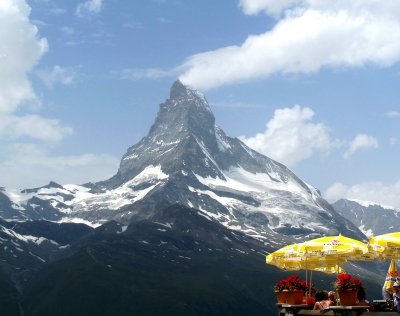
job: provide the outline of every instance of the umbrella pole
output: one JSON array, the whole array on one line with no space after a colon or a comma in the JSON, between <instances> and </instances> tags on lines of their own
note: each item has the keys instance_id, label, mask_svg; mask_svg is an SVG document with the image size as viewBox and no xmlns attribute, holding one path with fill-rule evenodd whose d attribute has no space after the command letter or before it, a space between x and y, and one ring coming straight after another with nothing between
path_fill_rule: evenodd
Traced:
<instances>
[{"instance_id":1,"label":"umbrella pole","mask_svg":"<svg viewBox=\"0 0 400 316\"><path fill-rule=\"evenodd\" d=\"M306 283L307 285L307 281L308 277L307 278L308 274L308 268L307 259L307 255L306 257ZM307 291L306 294L306 304L308 304L308 300Z\"/></svg>"},{"instance_id":2,"label":"umbrella pole","mask_svg":"<svg viewBox=\"0 0 400 316\"><path fill-rule=\"evenodd\" d=\"M309 293L309 297L311 297L311 293L312 283L312 269L310 272L310 284ZM308 299L307 302L308 304Z\"/></svg>"},{"instance_id":3,"label":"umbrella pole","mask_svg":"<svg viewBox=\"0 0 400 316\"><path fill-rule=\"evenodd\" d=\"M337 278L339 274L339 256L338 254L337 261Z\"/></svg>"},{"instance_id":4,"label":"umbrella pole","mask_svg":"<svg viewBox=\"0 0 400 316\"><path fill-rule=\"evenodd\" d=\"M338 254L337 261L337 279L339 275L339 256ZM338 294L337 292L336 303L337 307L339 305L338 298L339 300Z\"/></svg>"}]
</instances>

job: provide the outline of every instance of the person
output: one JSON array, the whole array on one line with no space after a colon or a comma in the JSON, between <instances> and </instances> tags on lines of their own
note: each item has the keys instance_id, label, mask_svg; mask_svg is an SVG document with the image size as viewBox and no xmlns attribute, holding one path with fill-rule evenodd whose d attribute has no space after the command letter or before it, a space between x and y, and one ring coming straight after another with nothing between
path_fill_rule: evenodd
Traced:
<instances>
[{"instance_id":1,"label":"person","mask_svg":"<svg viewBox=\"0 0 400 316\"><path fill-rule=\"evenodd\" d=\"M393 285L393 288L395 292L393 294L392 306L393 310L396 310L399 314L400 312L400 284L397 282L396 281Z\"/></svg>"},{"instance_id":2,"label":"person","mask_svg":"<svg viewBox=\"0 0 400 316\"><path fill-rule=\"evenodd\" d=\"M360 289L357 294L357 298L358 302L357 301L357 306L366 306L370 307L367 309L371 310L374 310L374 306L365 299L366 295L364 289Z\"/></svg>"},{"instance_id":3,"label":"person","mask_svg":"<svg viewBox=\"0 0 400 316\"><path fill-rule=\"evenodd\" d=\"M336 303L336 299L335 292L333 291L329 291L328 294L328 299L333 302L333 305L336 305L337 301Z\"/></svg>"},{"instance_id":4,"label":"person","mask_svg":"<svg viewBox=\"0 0 400 316\"><path fill-rule=\"evenodd\" d=\"M313 311L314 310L322 310L329 307L330 306L334 306L334 302L330 300L329 301L328 294L326 291L318 291L315 296L316 302L314 305Z\"/></svg>"},{"instance_id":5,"label":"person","mask_svg":"<svg viewBox=\"0 0 400 316\"><path fill-rule=\"evenodd\" d=\"M386 287L384 285L382 288L382 294L383 300L391 300L392 295L391 294L388 289L384 288Z\"/></svg>"}]
</instances>

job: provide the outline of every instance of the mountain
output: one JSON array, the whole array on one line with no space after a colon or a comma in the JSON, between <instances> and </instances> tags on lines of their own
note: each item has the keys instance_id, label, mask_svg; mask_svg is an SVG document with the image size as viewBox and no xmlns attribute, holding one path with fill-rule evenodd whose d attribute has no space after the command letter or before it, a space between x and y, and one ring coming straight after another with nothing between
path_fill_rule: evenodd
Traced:
<instances>
[{"instance_id":1,"label":"mountain","mask_svg":"<svg viewBox=\"0 0 400 316\"><path fill-rule=\"evenodd\" d=\"M95 183L61 185L51 181L48 185L31 189L0 188L0 312L9 315L264 315L276 314L275 299L272 287L275 282L295 273L281 270L265 264L265 255L284 245L324 235L344 234L357 239L366 239L365 235L351 222L338 214L321 196L318 190L304 182L285 166L251 149L238 139L229 137L215 124L215 119L206 99L202 94L176 81L170 90L170 98L161 104L156 119L147 136L127 150L115 175L109 179ZM380 295L381 278L373 272L386 273L387 267L375 267L374 263L357 264L349 263L345 270L357 276L362 276L370 295ZM322 289L330 289L335 277L315 272L315 284Z\"/></svg>"},{"instance_id":2,"label":"mountain","mask_svg":"<svg viewBox=\"0 0 400 316\"><path fill-rule=\"evenodd\" d=\"M284 271L265 264L265 253L275 249L241 232L234 231L222 225L216 220L205 216L199 211L176 204L160 210L158 217L151 220L144 219L124 226L114 221L110 221L94 229L83 224L67 223L60 224L41 220L22 222L1 222L0 228L9 230L1 238L3 245L7 245L6 251L0 253L3 270L0 274L0 310L2 315L14 316L59 315L223 315L272 315L276 313L275 296L272 290L274 283L298 271ZM380 276L370 272L372 263L359 267L349 262L344 268L353 275L360 276L368 289L368 298L380 297L381 281ZM314 272L313 283L320 289L330 289L336 276ZM14 261L7 260L14 252L19 257ZM301 278L305 279L305 271L299 271ZM21 255L26 254L30 261ZM3 268L8 264L8 270Z\"/></svg>"},{"instance_id":3,"label":"mountain","mask_svg":"<svg viewBox=\"0 0 400 316\"><path fill-rule=\"evenodd\" d=\"M78 241L90 234L94 229L84 224L66 223L56 223L42 220L14 221L7 221L0 219L0 315L22 315L19 306L19 298L26 285L34 279L36 274L46 265L63 257L76 250L70 248Z\"/></svg>"},{"instance_id":4,"label":"mountain","mask_svg":"<svg viewBox=\"0 0 400 316\"><path fill-rule=\"evenodd\" d=\"M396 232L400 231L400 213L394 207L382 205L365 201L346 199L341 199L332 204L333 208L342 216L354 223L366 236L370 237L392 232Z\"/></svg>"},{"instance_id":5,"label":"mountain","mask_svg":"<svg viewBox=\"0 0 400 316\"><path fill-rule=\"evenodd\" d=\"M61 222L68 221L81 222L97 226L112 219L125 225L139 220L157 218L161 209L176 204L199 210L202 215L216 220L224 226L262 240L267 244L276 246L300 240L342 233L358 239L365 239L364 235L349 221L340 216L321 196L319 191L301 180L285 166L251 149L238 139L229 137L215 124L215 118L204 95L182 84L179 80L172 85L169 99L162 103L154 123L147 136L135 145L129 148L123 156L117 174L108 180L82 185L61 185L51 182L46 186L40 188L25 190L0 189L1 217L20 220L41 218Z\"/></svg>"},{"instance_id":6,"label":"mountain","mask_svg":"<svg viewBox=\"0 0 400 316\"><path fill-rule=\"evenodd\" d=\"M218 221L201 215L198 211L176 204L163 209L156 221L144 219L133 223L122 230L117 228L119 223L112 221L97 228L73 247L77 248L72 255L45 266L24 289L20 299L22 309L27 316L42 315L214 315L276 315L275 295L271 288L275 282L296 273L281 270L265 264L265 251L273 251L271 248L241 232L236 232L221 225ZM380 295L380 288L371 273L364 269L359 270L350 265L346 269L355 275L362 275L368 290L369 297ZM330 288L335 277L314 272L315 285L321 289ZM301 271L301 278L305 279L305 272Z\"/></svg>"},{"instance_id":7,"label":"mountain","mask_svg":"<svg viewBox=\"0 0 400 316\"><path fill-rule=\"evenodd\" d=\"M230 230L220 225L217 221L208 219L194 210L178 205L173 205L163 210L157 221L142 220L131 224L122 232L118 233L108 231L117 224L112 221L95 229L91 235L81 241L76 252L71 256L48 265L41 270L24 290L21 299L22 309L30 315L161 315L166 314L179 315L257 315L272 314L275 308L270 302L274 294L260 276L274 267L265 267L261 249L265 249L262 243L255 240L242 233Z\"/></svg>"},{"instance_id":8,"label":"mountain","mask_svg":"<svg viewBox=\"0 0 400 316\"><path fill-rule=\"evenodd\" d=\"M20 289L20 283L25 283L33 275L35 270L41 268L42 265L56 260L60 254L64 252L71 244L89 234L94 229L84 224L60 223L62 224L44 221L9 222L0 219L0 270L4 273L12 278L15 286Z\"/></svg>"}]
</instances>

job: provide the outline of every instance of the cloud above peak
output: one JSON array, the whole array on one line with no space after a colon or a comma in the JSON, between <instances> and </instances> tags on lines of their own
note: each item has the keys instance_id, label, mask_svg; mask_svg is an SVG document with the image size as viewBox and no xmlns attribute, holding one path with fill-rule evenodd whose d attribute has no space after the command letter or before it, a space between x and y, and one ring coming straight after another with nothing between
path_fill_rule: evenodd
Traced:
<instances>
[{"instance_id":1,"label":"cloud above peak","mask_svg":"<svg viewBox=\"0 0 400 316\"><path fill-rule=\"evenodd\" d=\"M390 205L400 210L400 203L398 197L400 193L400 181L390 185L386 185L379 181L372 181L368 182L364 182L350 186L337 182L330 186L326 191L324 197L330 202L335 202L342 198L351 199L355 199L363 201L367 201L383 205Z\"/></svg>"},{"instance_id":2,"label":"cloud above peak","mask_svg":"<svg viewBox=\"0 0 400 316\"><path fill-rule=\"evenodd\" d=\"M379 3L373 0L338 1L332 0L321 2L310 0L306 1L294 0L241 0L239 4L245 14L256 14L262 11L275 16L277 23L271 30L259 35L250 35L242 45L225 47L215 50L194 55L188 58L180 68L184 71L179 80L198 89L211 89L222 85L250 80L256 78L267 77L274 74L314 73L325 67L333 68L354 67L360 67L370 63L385 68L400 60L400 21L397 17L400 13L400 2L394 1L387 1Z\"/></svg>"},{"instance_id":3,"label":"cloud above peak","mask_svg":"<svg viewBox=\"0 0 400 316\"><path fill-rule=\"evenodd\" d=\"M386 116L393 117L398 117L400 116L400 112L394 111L389 111L391 112L388 112L387 111Z\"/></svg>"},{"instance_id":4,"label":"cloud above peak","mask_svg":"<svg viewBox=\"0 0 400 316\"><path fill-rule=\"evenodd\" d=\"M294 5L303 2L300 0L278 0L280 1L274 0L240 0L239 7L242 8L243 12L248 15L253 15L257 14L262 11L268 14L277 14L281 13L284 9Z\"/></svg>"},{"instance_id":5,"label":"cloud above peak","mask_svg":"<svg viewBox=\"0 0 400 316\"><path fill-rule=\"evenodd\" d=\"M0 139L7 138L15 139L25 137L43 141L56 142L60 140L64 137L72 134L72 128L62 125L58 120L43 118L35 114L29 114L22 116L16 114L19 109L23 107L29 110L33 109L38 110L42 105L41 98L37 96L28 77L28 75L38 63L40 59L48 50L48 43L46 38L41 38L38 33L38 28L29 20L30 8L24 0L9 0L5 1L0 1Z\"/></svg>"},{"instance_id":6,"label":"cloud above peak","mask_svg":"<svg viewBox=\"0 0 400 316\"><path fill-rule=\"evenodd\" d=\"M76 76L76 72L73 69L69 68L63 68L57 65L55 66L54 66L52 70L37 70L36 73L40 79L44 82L47 87L51 88L54 84L58 82L64 85L70 85L73 81L74 77Z\"/></svg>"},{"instance_id":7,"label":"cloud above peak","mask_svg":"<svg viewBox=\"0 0 400 316\"><path fill-rule=\"evenodd\" d=\"M358 150L362 148L366 149L371 148L377 148L378 146L378 140L375 138L371 136L364 134L358 134L353 141L350 142L348 151L342 156L346 159L347 159L352 155Z\"/></svg>"},{"instance_id":8,"label":"cloud above peak","mask_svg":"<svg viewBox=\"0 0 400 316\"><path fill-rule=\"evenodd\" d=\"M0 113L10 113L16 110L24 102L38 102L37 97L28 79L27 74L38 62L41 57L48 49L48 44L46 38L40 38L38 34L38 28L29 21L30 7L23 1L1 1L0 4Z\"/></svg>"},{"instance_id":9,"label":"cloud above peak","mask_svg":"<svg viewBox=\"0 0 400 316\"><path fill-rule=\"evenodd\" d=\"M89 14L98 13L101 11L104 5L103 0L91 0L78 4L76 11L76 15L79 17L83 17Z\"/></svg>"},{"instance_id":10,"label":"cloud above peak","mask_svg":"<svg viewBox=\"0 0 400 316\"><path fill-rule=\"evenodd\" d=\"M264 133L259 133L253 137L247 138L243 136L239 137L247 146L273 159L290 167L294 166L300 161L310 157L315 151L319 151L328 154L331 148L340 146L341 142L337 140L331 140L329 134L329 130L323 123L313 123L312 120L314 113L310 108L301 108L298 104L291 108L279 109L275 111L274 116L266 125L267 129Z\"/></svg>"}]
</instances>

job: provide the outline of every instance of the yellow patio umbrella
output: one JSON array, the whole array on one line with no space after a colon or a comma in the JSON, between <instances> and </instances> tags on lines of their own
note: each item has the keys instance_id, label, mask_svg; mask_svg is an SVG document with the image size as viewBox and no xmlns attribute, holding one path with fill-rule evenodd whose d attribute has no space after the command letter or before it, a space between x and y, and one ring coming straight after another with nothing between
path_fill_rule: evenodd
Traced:
<instances>
[{"instance_id":1,"label":"yellow patio umbrella","mask_svg":"<svg viewBox=\"0 0 400 316\"><path fill-rule=\"evenodd\" d=\"M336 236L328 236L315 239L299 244L296 249L299 255L302 255L311 258L327 258L335 259L337 263L336 268L336 272L338 275L341 263L340 260L374 261L374 257L368 251L368 245L355 239L354 239L340 235Z\"/></svg>"},{"instance_id":2,"label":"yellow patio umbrella","mask_svg":"<svg viewBox=\"0 0 400 316\"><path fill-rule=\"evenodd\" d=\"M325 267L340 266L348 260L369 261L374 261L374 256L370 253L369 253L367 245L360 241L340 235L336 236L332 236L322 237L298 244L292 244L284 247L267 256L266 257L266 263L274 265L282 268L291 269L304 269L316 267Z\"/></svg>"},{"instance_id":3,"label":"yellow patio umbrella","mask_svg":"<svg viewBox=\"0 0 400 316\"><path fill-rule=\"evenodd\" d=\"M303 269L308 270L316 270L323 271L323 269L330 269L337 266L338 262L337 258L329 257L330 258L324 257L315 258L317 257L308 258L303 256L301 257L280 258L268 263L276 266L279 268L287 270L299 270ZM343 264L348 260L339 258L339 265Z\"/></svg>"},{"instance_id":4,"label":"yellow patio umbrella","mask_svg":"<svg viewBox=\"0 0 400 316\"><path fill-rule=\"evenodd\" d=\"M300 244L291 244L279 249L276 251L266 256L266 263L277 266L279 268L287 270L294 270L319 268L336 266L337 262L336 258L316 257L311 257L309 258L301 254L297 250ZM347 260L339 262L342 264Z\"/></svg>"},{"instance_id":5,"label":"yellow patio umbrella","mask_svg":"<svg viewBox=\"0 0 400 316\"><path fill-rule=\"evenodd\" d=\"M313 271L324 272L322 273L331 274L336 274L334 273L342 274L347 272L342 268L340 266L336 265L337 266L332 267L314 268Z\"/></svg>"},{"instance_id":6,"label":"yellow patio umbrella","mask_svg":"<svg viewBox=\"0 0 400 316\"><path fill-rule=\"evenodd\" d=\"M348 260L353 260L372 261L373 259L372 254L369 254L367 244L352 238L347 237L340 235L336 236L328 236L315 239L299 244L296 250L301 255L309 257L327 257L344 258Z\"/></svg>"},{"instance_id":7,"label":"yellow patio umbrella","mask_svg":"<svg viewBox=\"0 0 400 316\"><path fill-rule=\"evenodd\" d=\"M371 237L368 244L368 249L376 258L381 259L400 259L400 232L393 233L389 233L377 236Z\"/></svg>"},{"instance_id":8,"label":"yellow patio umbrella","mask_svg":"<svg viewBox=\"0 0 400 316\"><path fill-rule=\"evenodd\" d=\"M383 286L392 296L394 292L393 286L394 282L399 282L399 276L397 266L394 259L392 259L385 279L384 286Z\"/></svg>"},{"instance_id":9,"label":"yellow patio umbrella","mask_svg":"<svg viewBox=\"0 0 400 316\"><path fill-rule=\"evenodd\" d=\"M292 271L295 271L303 269L306 270L306 283L308 279L308 270L311 270L310 281L309 283L311 284L312 275L312 271L314 270L329 274L334 273L339 273L342 269L338 266L343 264L348 260L334 257L311 257L309 258L300 254L298 250L299 244L292 244L284 247L266 256L266 263L273 265L281 269ZM311 287L310 291L309 295L311 295Z\"/></svg>"},{"instance_id":10,"label":"yellow patio umbrella","mask_svg":"<svg viewBox=\"0 0 400 316\"><path fill-rule=\"evenodd\" d=\"M275 265L274 263L282 259L289 258L297 256L297 251L295 250L297 246L297 244L291 244L281 248L274 252L266 256L266 263L269 264Z\"/></svg>"}]
</instances>

